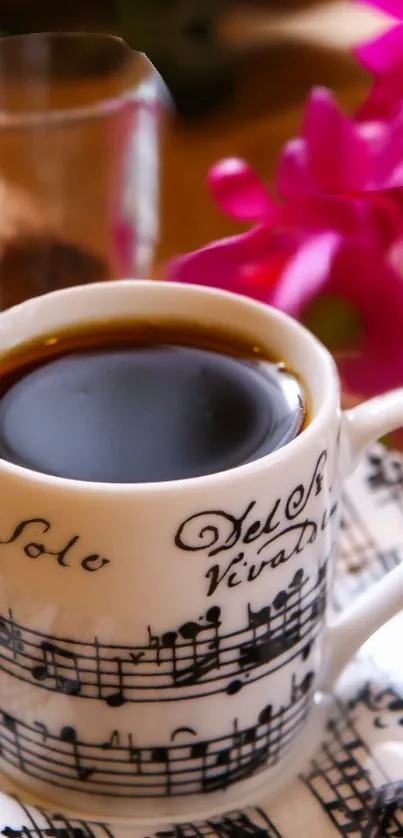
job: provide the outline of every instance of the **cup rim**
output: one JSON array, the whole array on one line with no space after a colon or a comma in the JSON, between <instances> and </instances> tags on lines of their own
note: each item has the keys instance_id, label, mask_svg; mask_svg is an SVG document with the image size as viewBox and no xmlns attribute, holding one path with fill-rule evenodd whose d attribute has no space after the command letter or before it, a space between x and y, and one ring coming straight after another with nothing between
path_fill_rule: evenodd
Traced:
<instances>
[{"instance_id":1,"label":"cup rim","mask_svg":"<svg viewBox=\"0 0 403 838\"><path fill-rule=\"evenodd\" d=\"M130 102L142 102L146 104L159 97L163 98L162 87L159 74L147 57L142 51L136 51L149 65L150 76L133 87L128 87L116 95L98 99L92 103L72 107L60 108L52 110L42 110L38 109L16 112L0 107L0 130L15 129L28 129L45 126L49 127L68 124L86 120L110 116L119 111ZM67 41L90 39L100 42L120 42L123 48L130 51L130 48L120 36L101 33L69 32L43 32L28 34L6 36L0 40L0 51L2 42L9 41L27 41L42 38L56 38Z\"/></svg>"},{"instance_id":2,"label":"cup rim","mask_svg":"<svg viewBox=\"0 0 403 838\"><path fill-rule=\"evenodd\" d=\"M0 477L5 474L11 478L41 486L69 492L98 495L107 493L115 495L143 495L200 490L218 488L228 480L239 482L272 466L277 466L300 453L318 434L339 408L339 380L335 361L323 344L303 325L286 314L271 306L231 292L207 286L186 284L159 280L140 280L128 278L107 282L100 282L60 289L25 301L0 313L0 319L8 314L21 315L22 320L41 305L64 300L73 296L78 298L100 293L107 294L121 293L119 289L131 287L141 290L157 289L163 284L165 294L168 287L175 293L180 289L190 296L209 296L215 299L238 301L252 316L265 310L268 318L275 319L285 327L301 337L313 348L323 372L325 384L321 404L305 428L293 439L277 449L259 458L219 472L193 477L174 480L138 483L120 483L77 480L44 473L0 459ZM81 321L77 316L76 323Z\"/></svg>"}]
</instances>

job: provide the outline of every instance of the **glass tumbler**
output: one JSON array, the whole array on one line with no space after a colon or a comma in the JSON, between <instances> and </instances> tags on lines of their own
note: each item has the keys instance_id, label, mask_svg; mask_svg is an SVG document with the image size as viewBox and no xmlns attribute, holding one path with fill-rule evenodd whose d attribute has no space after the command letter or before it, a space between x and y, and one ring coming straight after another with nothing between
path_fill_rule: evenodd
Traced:
<instances>
[{"instance_id":1,"label":"glass tumbler","mask_svg":"<svg viewBox=\"0 0 403 838\"><path fill-rule=\"evenodd\" d=\"M160 119L163 107L164 90L160 76L144 54L131 50L120 38L104 35L66 34L51 33L3 38L0 42L0 308L4 309L23 300L61 287L126 277L147 277L151 271L158 234L159 156Z\"/></svg>"}]
</instances>

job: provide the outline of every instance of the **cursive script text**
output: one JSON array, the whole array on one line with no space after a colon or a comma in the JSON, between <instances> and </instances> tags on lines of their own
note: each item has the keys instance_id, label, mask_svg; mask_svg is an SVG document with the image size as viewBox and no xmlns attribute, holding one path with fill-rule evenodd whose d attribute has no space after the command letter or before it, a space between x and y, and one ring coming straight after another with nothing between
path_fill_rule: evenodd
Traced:
<instances>
[{"instance_id":1,"label":"cursive script text","mask_svg":"<svg viewBox=\"0 0 403 838\"><path fill-rule=\"evenodd\" d=\"M9 536L5 538L0 538L0 546L14 544L19 546L25 556L32 560L37 560L47 556L56 561L57 565L64 568L72 567L71 562L77 558L82 569L87 572L93 573L101 569L110 563L109 559L102 557L98 552L84 555L80 554L80 535L73 535L55 549L51 549L47 538L42 538L49 534L52 529L52 525L50 521L44 518L29 518L19 522Z\"/></svg>"}]
</instances>

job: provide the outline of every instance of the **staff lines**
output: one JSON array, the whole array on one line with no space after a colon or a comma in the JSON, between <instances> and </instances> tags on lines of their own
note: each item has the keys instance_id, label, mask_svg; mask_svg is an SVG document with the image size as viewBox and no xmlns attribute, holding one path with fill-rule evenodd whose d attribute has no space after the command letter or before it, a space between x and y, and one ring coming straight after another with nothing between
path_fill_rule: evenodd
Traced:
<instances>
[{"instance_id":1,"label":"staff lines","mask_svg":"<svg viewBox=\"0 0 403 838\"><path fill-rule=\"evenodd\" d=\"M305 578L302 569L297 571L287 589L279 591L270 604L255 610L248 604L246 627L227 634L221 632L221 610L217 605L210 608L202 619L208 622L202 624L191 621L182 625L177 631L155 636L149 628L149 643L145 646L105 645L95 639L91 642L79 641L70 643L66 638L43 634L14 621L12 612L0 619L0 669L13 677L48 690L91 699L101 699L114 708L129 702L175 701L223 692L233 695L245 686L271 674L300 656L305 660L320 630L325 611L327 581L325 564L318 571L316 579L308 587L309 577ZM180 632L188 638L187 642L177 640Z\"/></svg>"}]
</instances>

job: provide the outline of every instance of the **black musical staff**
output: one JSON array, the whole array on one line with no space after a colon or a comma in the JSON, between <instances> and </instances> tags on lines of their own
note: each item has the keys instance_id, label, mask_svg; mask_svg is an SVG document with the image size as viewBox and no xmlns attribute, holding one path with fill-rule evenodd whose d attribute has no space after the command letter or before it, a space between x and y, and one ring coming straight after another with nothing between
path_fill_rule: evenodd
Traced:
<instances>
[{"instance_id":1,"label":"black musical staff","mask_svg":"<svg viewBox=\"0 0 403 838\"><path fill-rule=\"evenodd\" d=\"M336 565L335 581L332 593L332 604L336 610L341 610L359 594L364 591L400 563L403 556L401 545L383 550L373 536L357 505L350 495L343 498L340 540Z\"/></svg>"},{"instance_id":2,"label":"black musical staff","mask_svg":"<svg viewBox=\"0 0 403 838\"><path fill-rule=\"evenodd\" d=\"M179 823L170 825L143 838L283 838L266 813L260 808L249 808L242 811L235 811L222 816L217 816L205 821ZM115 838L110 827L104 823L67 818L59 814L50 814L40 807L29 808L14 796L15 800L21 809L21 824L20 828L0 825L0 836L7 838Z\"/></svg>"},{"instance_id":3,"label":"black musical staff","mask_svg":"<svg viewBox=\"0 0 403 838\"><path fill-rule=\"evenodd\" d=\"M360 736L348 711L341 702L337 700L337 713L328 724L328 734L316 758L311 762L311 770L303 779L327 814L341 836L356 836L356 838L388 838L392 836L403 838L403 813L402 802L403 798L401 784L391 783L384 771ZM381 786L375 785L373 777L380 778Z\"/></svg>"},{"instance_id":4,"label":"black musical staff","mask_svg":"<svg viewBox=\"0 0 403 838\"><path fill-rule=\"evenodd\" d=\"M326 605L327 562L311 578L300 568L293 575L287 588L278 592L269 604L258 609L248 605L244 628L227 634L223 629L225 615L219 606L211 606L200 620L189 621L162 634L155 634L150 625L145 633L145 645L105 645L97 638L89 642L44 634L19 624L11 611L0 619L0 671L48 690L89 699L101 699L111 707L119 707L128 702L172 701L211 695L221 692L233 695L246 685L262 679L294 660L305 659L321 629Z\"/></svg>"},{"instance_id":5,"label":"black musical staff","mask_svg":"<svg viewBox=\"0 0 403 838\"><path fill-rule=\"evenodd\" d=\"M379 689L373 682L367 681L348 704L349 710L354 710L360 705L371 713L374 727L380 729L386 729L396 727L402 728L403 722L403 693L395 686L391 683L385 688Z\"/></svg>"},{"instance_id":6,"label":"black musical staff","mask_svg":"<svg viewBox=\"0 0 403 838\"><path fill-rule=\"evenodd\" d=\"M80 745L75 728L71 726L66 726L61 730L60 737L60 742L67 743L71 746L74 764L74 770L77 776L80 781L86 781L93 775L97 768L91 768L83 766L80 751Z\"/></svg>"},{"instance_id":7,"label":"black musical staff","mask_svg":"<svg viewBox=\"0 0 403 838\"><path fill-rule=\"evenodd\" d=\"M24 804L18 796L12 794L12 798L21 811L21 826L18 828L14 826L2 826L0 812L0 836L7 838L115 838L107 824L99 822L91 822L76 818L72 819L65 817L61 814L50 814L40 806L33 808Z\"/></svg>"},{"instance_id":8,"label":"black musical staff","mask_svg":"<svg viewBox=\"0 0 403 838\"><path fill-rule=\"evenodd\" d=\"M32 677L38 682L53 679L57 687L57 691L73 695L79 695L81 687L80 675L77 660L77 655L48 641L41 641L40 648L43 655L43 661L39 664L32 666ZM67 661L67 667L72 668L72 675L65 676L63 666ZM23 644L20 641L20 648Z\"/></svg>"},{"instance_id":9,"label":"black musical staff","mask_svg":"<svg viewBox=\"0 0 403 838\"><path fill-rule=\"evenodd\" d=\"M0 648L8 649L11 653L14 660L17 661L18 655L24 653L24 645L21 638L21 631L14 624L12 620L6 620L0 617Z\"/></svg>"},{"instance_id":10,"label":"black musical staff","mask_svg":"<svg viewBox=\"0 0 403 838\"><path fill-rule=\"evenodd\" d=\"M20 732L18 723L15 718L8 713L4 712L2 715L2 724L4 729L7 733L12 744L14 755L14 763L21 771L25 771L25 757L24 750L21 744L20 737ZM0 734L0 756L4 758L5 756L5 745L3 748L3 740Z\"/></svg>"},{"instance_id":11,"label":"black musical staff","mask_svg":"<svg viewBox=\"0 0 403 838\"><path fill-rule=\"evenodd\" d=\"M191 823L181 823L173 825L169 828L154 833L146 838L282 838L280 833L266 813L260 808L249 808L243 811L233 812L221 817L216 817L203 822Z\"/></svg>"},{"instance_id":12,"label":"black musical staff","mask_svg":"<svg viewBox=\"0 0 403 838\"><path fill-rule=\"evenodd\" d=\"M31 776L62 788L83 791L89 794L115 797L150 798L210 792L226 788L232 784L248 777L264 767L273 767L289 746L304 723L311 705L314 676L313 671L308 671L300 678L292 677L288 702L277 708L268 705L261 710L255 723L246 729L240 729L236 718L227 734L208 741L199 739L196 731L189 728L179 728L172 732L170 743L154 743L147 746L137 745L135 736L114 730L107 742L85 742L73 727L64 727L57 733L51 732L42 721L30 725L0 711L0 744L2 760Z\"/></svg>"},{"instance_id":13,"label":"black musical staff","mask_svg":"<svg viewBox=\"0 0 403 838\"><path fill-rule=\"evenodd\" d=\"M388 451L382 444L378 444L371 447L366 454L366 460L369 470L367 477L367 484L377 494L382 505L390 503L394 504L403 512L403 456L401 452L393 451Z\"/></svg>"},{"instance_id":14,"label":"black musical staff","mask_svg":"<svg viewBox=\"0 0 403 838\"><path fill-rule=\"evenodd\" d=\"M379 834L381 837L391 835L403 837L403 823L402 819L403 811L403 783L401 782L389 782L378 788L373 797L367 801L372 807L379 830Z\"/></svg>"}]
</instances>

